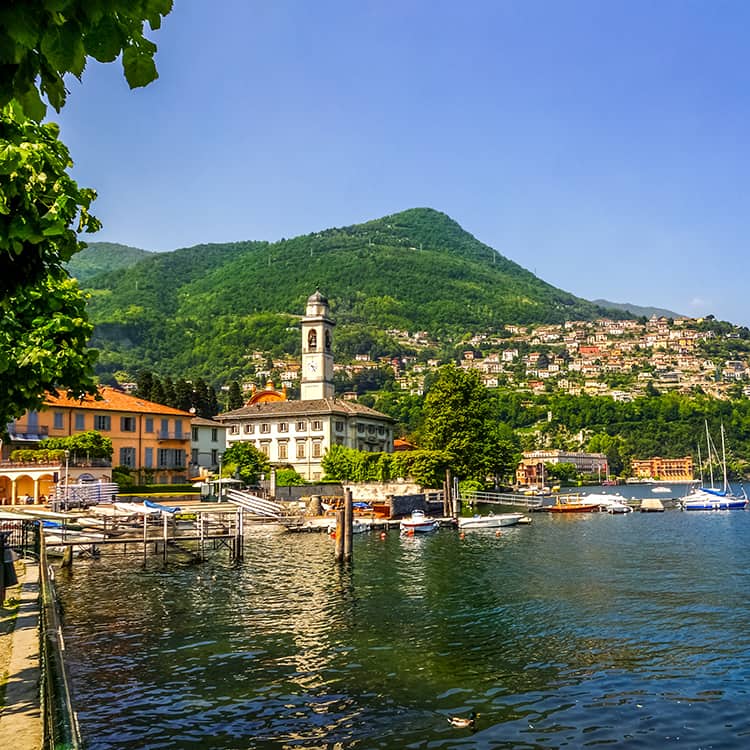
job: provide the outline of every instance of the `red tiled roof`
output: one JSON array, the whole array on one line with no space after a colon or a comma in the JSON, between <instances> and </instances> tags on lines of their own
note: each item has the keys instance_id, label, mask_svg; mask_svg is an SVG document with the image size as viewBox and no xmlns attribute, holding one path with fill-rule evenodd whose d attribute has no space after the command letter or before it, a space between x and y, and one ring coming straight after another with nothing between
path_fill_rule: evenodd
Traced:
<instances>
[{"instance_id":1,"label":"red tiled roof","mask_svg":"<svg viewBox=\"0 0 750 750\"><path fill-rule=\"evenodd\" d=\"M80 400L69 398L63 394L56 396L48 393L43 404L48 407L95 410L184 416L191 419L193 415L188 412L151 402L141 398L133 396L108 386L99 386L100 401L89 395Z\"/></svg>"}]
</instances>

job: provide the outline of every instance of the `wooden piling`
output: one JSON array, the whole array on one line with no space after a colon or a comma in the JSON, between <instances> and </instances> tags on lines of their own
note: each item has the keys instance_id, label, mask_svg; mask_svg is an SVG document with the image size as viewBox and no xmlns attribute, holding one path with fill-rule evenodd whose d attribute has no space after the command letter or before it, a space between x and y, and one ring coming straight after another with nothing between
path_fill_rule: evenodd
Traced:
<instances>
[{"instance_id":1,"label":"wooden piling","mask_svg":"<svg viewBox=\"0 0 750 750\"><path fill-rule=\"evenodd\" d=\"M343 561L344 553L344 511L340 510L336 514L335 550L335 561L339 563Z\"/></svg>"},{"instance_id":2,"label":"wooden piling","mask_svg":"<svg viewBox=\"0 0 750 750\"><path fill-rule=\"evenodd\" d=\"M347 488L344 492L344 499L343 546L343 560L347 562L352 561L353 545L353 513L352 494L351 490Z\"/></svg>"},{"instance_id":3,"label":"wooden piling","mask_svg":"<svg viewBox=\"0 0 750 750\"><path fill-rule=\"evenodd\" d=\"M143 567L146 568L147 558L147 516L144 512L143 519Z\"/></svg>"},{"instance_id":4,"label":"wooden piling","mask_svg":"<svg viewBox=\"0 0 750 750\"><path fill-rule=\"evenodd\" d=\"M166 566L167 561L168 549L168 522L169 524L168 514L162 512L163 522L163 561Z\"/></svg>"}]
</instances>

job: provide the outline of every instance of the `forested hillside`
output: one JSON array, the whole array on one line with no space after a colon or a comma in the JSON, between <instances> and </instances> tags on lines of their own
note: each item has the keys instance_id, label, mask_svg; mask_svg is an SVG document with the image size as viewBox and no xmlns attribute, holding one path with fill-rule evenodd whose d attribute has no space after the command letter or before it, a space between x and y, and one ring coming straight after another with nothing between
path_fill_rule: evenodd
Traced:
<instances>
[{"instance_id":1,"label":"forested hillside","mask_svg":"<svg viewBox=\"0 0 750 750\"><path fill-rule=\"evenodd\" d=\"M146 367L171 376L202 377L213 383L222 383L246 373L246 354L258 349L275 356L298 351L297 317L304 312L305 300L317 286L327 294L337 325L337 352L342 358L352 354L358 342L374 340L385 353L399 353L399 345L385 334L386 329L423 330L440 340L457 340L467 333L503 330L503 325L591 318L603 313L602 308L549 285L479 241L444 214L430 209L413 209L367 223L323 231L275 243L249 242L198 246L146 256L134 265L90 278L84 285L94 294L89 307L96 329L92 344L102 351L99 368L102 375Z\"/></svg>"},{"instance_id":2,"label":"forested hillside","mask_svg":"<svg viewBox=\"0 0 750 750\"><path fill-rule=\"evenodd\" d=\"M95 276L112 271L121 271L152 255L148 251L116 243L98 242L89 244L85 249L75 255L66 266L71 275L77 278L80 284L84 285Z\"/></svg>"}]
</instances>

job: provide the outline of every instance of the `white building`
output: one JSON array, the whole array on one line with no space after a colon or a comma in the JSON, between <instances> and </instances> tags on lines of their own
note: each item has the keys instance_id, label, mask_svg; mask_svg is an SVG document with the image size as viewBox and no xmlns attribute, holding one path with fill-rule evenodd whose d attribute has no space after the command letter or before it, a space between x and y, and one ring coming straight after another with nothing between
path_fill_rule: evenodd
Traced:
<instances>
[{"instance_id":1,"label":"white building","mask_svg":"<svg viewBox=\"0 0 750 750\"><path fill-rule=\"evenodd\" d=\"M214 472L218 469L219 455L223 453L226 447L226 428L224 424L216 421L199 417L192 417L191 422L191 476L195 476L205 471Z\"/></svg>"},{"instance_id":2,"label":"white building","mask_svg":"<svg viewBox=\"0 0 750 750\"><path fill-rule=\"evenodd\" d=\"M227 447L238 441L251 441L276 467L292 467L307 480L316 481L322 478L321 460L330 446L339 445L369 452L393 452L393 418L351 400L338 399L334 395L333 328L336 324L330 319L327 299L317 292L308 298L305 317L301 321L302 341L301 397L300 401L288 401L285 394L269 388L254 395L242 408L216 416L216 420L227 428Z\"/></svg>"}]
</instances>

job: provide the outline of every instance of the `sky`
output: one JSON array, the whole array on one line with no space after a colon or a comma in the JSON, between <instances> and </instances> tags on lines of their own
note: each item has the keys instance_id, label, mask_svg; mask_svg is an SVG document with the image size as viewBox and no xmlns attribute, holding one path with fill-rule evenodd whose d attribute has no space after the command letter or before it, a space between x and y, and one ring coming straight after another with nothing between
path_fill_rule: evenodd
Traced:
<instances>
[{"instance_id":1,"label":"sky","mask_svg":"<svg viewBox=\"0 0 750 750\"><path fill-rule=\"evenodd\" d=\"M163 252L207 242L278 239L365 221L414 207L432 207L449 215L477 238L552 284L582 297L661 307L686 315L708 315L750 326L746 248L750 227L750 4L742 0L460 0L220 0L178 0L160 30L147 34L158 46L159 79L144 89L129 90L119 64L90 61L81 83L71 78L68 104L56 119L75 162L74 178L99 194L93 210L105 226L94 238Z\"/></svg>"}]
</instances>

